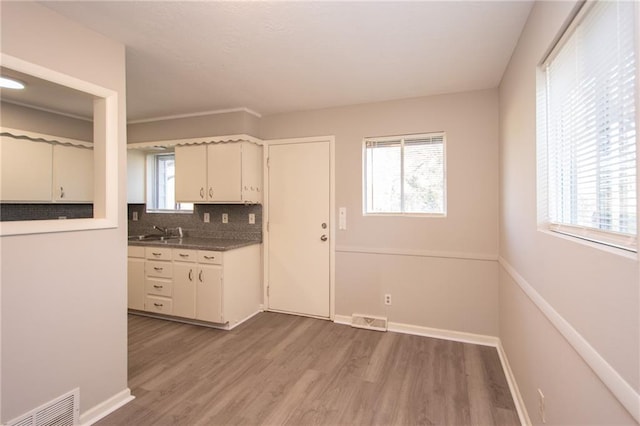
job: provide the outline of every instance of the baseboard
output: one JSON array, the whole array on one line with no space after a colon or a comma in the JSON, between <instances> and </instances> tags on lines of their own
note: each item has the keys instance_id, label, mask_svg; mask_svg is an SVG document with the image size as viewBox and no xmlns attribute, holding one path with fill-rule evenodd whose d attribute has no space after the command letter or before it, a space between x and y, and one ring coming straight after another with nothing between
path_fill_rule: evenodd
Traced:
<instances>
[{"instance_id":1,"label":"baseboard","mask_svg":"<svg viewBox=\"0 0 640 426\"><path fill-rule=\"evenodd\" d=\"M388 322L388 331L421 336L485 346L495 347L497 351L520 421L523 426L532 425L522 397L520 393L514 376L499 338L494 336L485 335L434 328L393 322ZM334 322L343 325L351 325L351 316L341 315L334 315Z\"/></svg>"},{"instance_id":2,"label":"baseboard","mask_svg":"<svg viewBox=\"0 0 640 426\"><path fill-rule=\"evenodd\" d=\"M232 330L237 327L244 323L263 311L263 310L260 309L255 312L249 315L243 319L231 326L230 324L227 329L228 330Z\"/></svg>"},{"instance_id":3,"label":"baseboard","mask_svg":"<svg viewBox=\"0 0 640 426\"><path fill-rule=\"evenodd\" d=\"M340 324L343 325L350 325L351 323L351 316L341 315L336 314L335 316L334 314L334 323Z\"/></svg>"},{"instance_id":4,"label":"baseboard","mask_svg":"<svg viewBox=\"0 0 640 426\"><path fill-rule=\"evenodd\" d=\"M532 424L522 396L519 391L515 377L508 361L508 359L501 342L500 341L496 347L507 382L519 417L522 425L530 426Z\"/></svg>"},{"instance_id":5,"label":"baseboard","mask_svg":"<svg viewBox=\"0 0 640 426\"><path fill-rule=\"evenodd\" d=\"M130 388L125 389L99 404L91 408L80 415L80 425L89 426L95 423L118 409L134 399L136 398L131 393Z\"/></svg>"},{"instance_id":6,"label":"baseboard","mask_svg":"<svg viewBox=\"0 0 640 426\"><path fill-rule=\"evenodd\" d=\"M600 354L596 349L592 347L586 339L535 290L504 258L500 257L499 263L524 293L551 323L582 358L586 364L590 367L604 384L632 416L640 424L640 395Z\"/></svg>"},{"instance_id":7,"label":"baseboard","mask_svg":"<svg viewBox=\"0 0 640 426\"><path fill-rule=\"evenodd\" d=\"M392 322L388 322L388 331L396 332L415 335L435 338L466 343L476 344L486 346L497 347L499 341L498 337L471 333L448 330L400 323Z\"/></svg>"}]
</instances>

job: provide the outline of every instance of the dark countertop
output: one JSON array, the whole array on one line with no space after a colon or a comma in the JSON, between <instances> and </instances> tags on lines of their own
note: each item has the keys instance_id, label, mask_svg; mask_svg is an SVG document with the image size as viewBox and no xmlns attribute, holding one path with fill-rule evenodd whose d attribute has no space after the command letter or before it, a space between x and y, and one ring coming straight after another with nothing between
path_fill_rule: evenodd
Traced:
<instances>
[{"instance_id":1,"label":"dark countertop","mask_svg":"<svg viewBox=\"0 0 640 426\"><path fill-rule=\"evenodd\" d=\"M128 244L131 246L162 247L176 248L200 250L226 251L243 247L256 244L261 244L261 241L256 240L223 239L213 238L191 237L187 237L171 239L163 241L154 240L150 241L144 241L132 239L128 239Z\"/></svg>"}]
</instances>

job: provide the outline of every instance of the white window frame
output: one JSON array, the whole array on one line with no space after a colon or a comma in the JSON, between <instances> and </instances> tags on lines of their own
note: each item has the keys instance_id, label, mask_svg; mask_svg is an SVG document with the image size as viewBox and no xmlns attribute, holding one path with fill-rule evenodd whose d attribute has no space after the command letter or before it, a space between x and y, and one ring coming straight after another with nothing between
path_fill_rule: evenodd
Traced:
<instances>
[{"instance_id":1,"label":"white window frame","mask_svg":"<svg viewBox=\"0 0 640 426\"><path fill-rule=\"evenodd\" d=\"M446 131L434 132L391 136L377 137L364 137L362 147L362 189L363 193L362 200L363 201L362 210L364 216L387 216L420 217L447 218L447 143ZM404 212L404 143L405 139L432 138L442 136L443 164L443 213L431 212ZM401 194L400 198L401 204L401 211L397 212L371 212L367 211L368 202L367 197L368 190L367 183L367 142L392 142L401 140L401 153L400 157L401 167L400 179L401 185Z\"/></svg>"},{"instance_id":2,"label":"white window frame","mask_svg":"<svg viewBox=\"0 0 640 426\"><path fill-rule=\"evenodd\" d=\"M538 66L537 75L537 128L538 180L537 185L538 229L565 238L578 242L582 242L594 247L621 253L637 252L637 233L633 236L610 231L561 223L554 223L549 219L548 205L549 207L547 156L547 75L544 68L555 57L590 11L597 1L587 0L576 8L573 18L553 44ZM640 24L640 5L635 4L635 57L636 65L635 74L636 78L635 109L636 135L636 200L638 200L638 193L640 186L640 152L638 148L640 124L640 65L640 32L638 28ZM640 215L636 212L636 233L640 228Z\"/></svg>"},{"instance_id":3,"label":"white window frame","mask_svg":"<svg viewBox=\"0 0 640 426\"><path fill-rule=\"evenodd\" d=\"M146 209L147 213L182 213L189 214L193 213L194 209L193 203L183 203L175 202L175 209L164 209L158 208L158 175L159 171L157 166L158 162L158 157L173 156L175 160L175 153L172 151L166 151L162 152L147 153L147 198L147 202Z\"/></svg>"}]
</instances>

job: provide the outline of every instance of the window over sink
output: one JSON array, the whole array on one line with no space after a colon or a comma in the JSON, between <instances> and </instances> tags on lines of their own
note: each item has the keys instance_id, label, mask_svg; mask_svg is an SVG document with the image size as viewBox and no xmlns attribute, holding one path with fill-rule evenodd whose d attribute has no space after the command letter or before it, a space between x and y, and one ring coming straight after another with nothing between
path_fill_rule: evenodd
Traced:
<instances>
[{"instance_id":1,"label":"window over sink","mask_svg":"<svg viewBox=\"0 0 640 426\"><path fill-rule=\"evenodd\" d=\"M193 213L193 203L179 203L175 201L175 156L174 152L151 153L147 154L147 212L159 213L166 212L174 213L178 212Z\"/></svg>"}]
</instances>

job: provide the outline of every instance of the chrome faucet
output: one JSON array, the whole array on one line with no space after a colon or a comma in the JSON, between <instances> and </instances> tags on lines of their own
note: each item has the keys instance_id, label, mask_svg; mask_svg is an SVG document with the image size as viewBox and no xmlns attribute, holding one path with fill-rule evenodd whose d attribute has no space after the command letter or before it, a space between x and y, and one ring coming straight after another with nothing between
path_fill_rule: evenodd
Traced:
<instances>
[{"instance_id":1,"label":"chrome faucet","mask_svg":"<svg viewBox=\"0 0 640 426\"><path fill-rule=\"evenodd\" d=\"M168 228L162 228L154 225L153 228L160 231L166 236L170 233L169 232Z\"/></svg>"}]
</instances>

